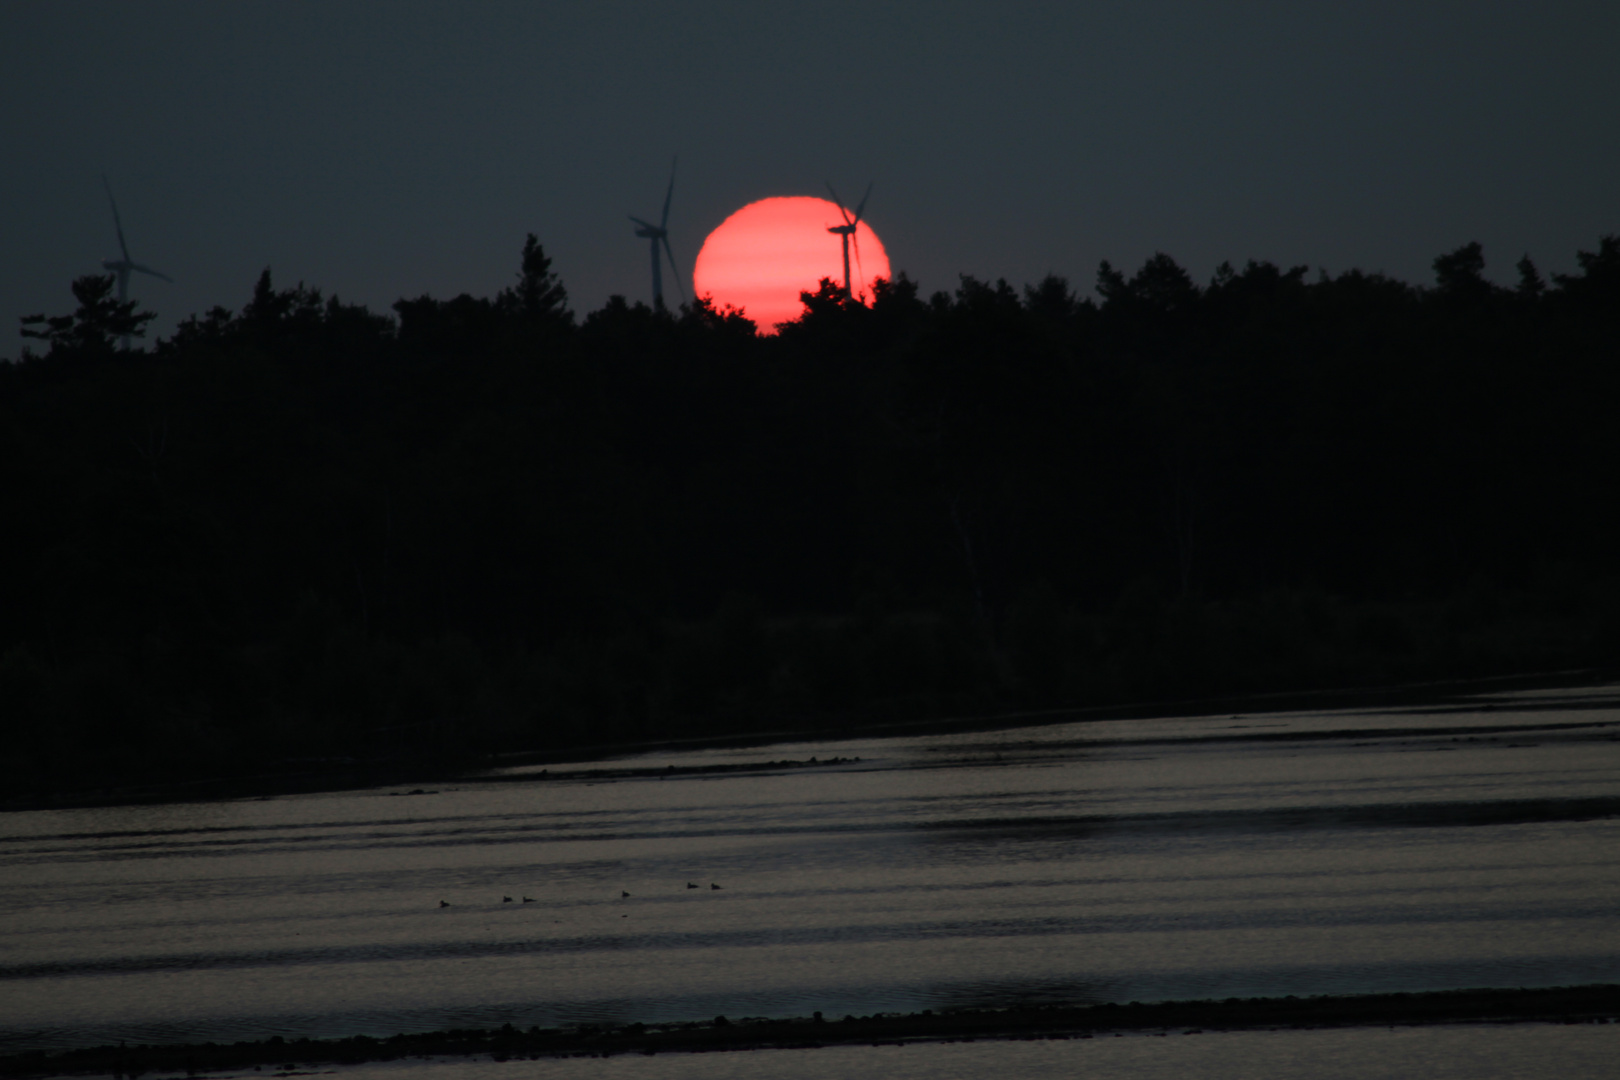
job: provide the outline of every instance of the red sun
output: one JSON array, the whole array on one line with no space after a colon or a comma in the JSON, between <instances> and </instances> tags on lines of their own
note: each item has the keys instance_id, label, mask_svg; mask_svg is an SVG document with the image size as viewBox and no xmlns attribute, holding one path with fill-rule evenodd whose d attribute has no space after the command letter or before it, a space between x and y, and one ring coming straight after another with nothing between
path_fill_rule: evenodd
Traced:
<instances>
[{"instance_id":1,"label":"red sun","mask_svg":"<svg viewBox=\"0 0 1620 1080\"><path fill-rule=\"evenodd\" d=\"M765 333L774 333L776 324L798 318L804 312L799 293L816 290L822 277L841 285L844 279L842 237L826 230L846 223L837 205L829 200L812 197L773 197L754 202L733 213L707 237L697 257L692 276L695 295L711 297L717 306L737 306ZM873 280L890 276L889 260L881 241L864 220L851 238L850 265L851 286L857 297L871 297Z\"/></svg>"}]
</instances>

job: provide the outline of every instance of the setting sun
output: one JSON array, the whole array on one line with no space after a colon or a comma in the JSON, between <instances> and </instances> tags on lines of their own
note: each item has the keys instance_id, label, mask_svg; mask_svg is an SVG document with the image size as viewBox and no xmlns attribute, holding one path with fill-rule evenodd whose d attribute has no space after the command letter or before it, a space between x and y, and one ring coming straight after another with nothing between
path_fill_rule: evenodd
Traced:
<instances>
[{"instance_id":1,"label":"setting sun","mask_svg":"<svg viewBox=\"0 0 1620 1080\"><path fill-rule=\"evenodd\" d=\"M694 293L711 297L717 306L729 305L742 309L763 333L774 333L776 324L797 318L803 311L799 293L816 289L822 277L843 284L842 238L827 230L845 223L838 205L829 200L815 197L775 197L753 202L732 214L706 238L693 269ZM858 224L851 253L852 289L858 297L870 298L873 280L890 277L889 259L881 241L864 220Z\"/></svg>"}]
</instances>

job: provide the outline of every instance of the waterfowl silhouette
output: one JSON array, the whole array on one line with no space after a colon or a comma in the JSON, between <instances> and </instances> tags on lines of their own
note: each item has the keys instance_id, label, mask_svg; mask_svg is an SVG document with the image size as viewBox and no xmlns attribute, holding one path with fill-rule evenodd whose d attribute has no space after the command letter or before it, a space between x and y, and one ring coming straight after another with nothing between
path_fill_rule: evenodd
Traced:
<instances>
[{"instance_id":1,"label":"waterfowl silhouette","mask_svg":"<svg viewBox=\"0 0 1620 1080\"><path fill-rule=\"evenodd\" d=\"M627 898L632 895L626 891L621 891L621 898Z\"/></svg>"},{"instance_id":2,"label":"waterfowl silhouette","mask_svg":"<svg viewBox=\"0 0 1620 1080\"><path fill-rule=\"evenodd\" d=\"M504 903L508 903L512 902L512 898L509 896L503 896L502 901Z\"/></svg>"},{"instance_id":3,"label":"waterfowl silhouette","mask_svg":"<svg viewBox=\"0 0 1620 1080\"><path fill-rule=\"evenodd\" d=\"M438 902L440 908L445 908L451 905L447 902L442 900Z\"/></svg>"},{"instance_id":4,"label":"waterfowl silhouette","mask_svg":"<svg viewBox=\"0 0 1620 1080\"><path fill-rule=\"evenodd\" d=\"M700 887L696 884L689 881L686 885L686 889L696 889Z\"/></svg>"},{"instance_id":5,"label":"waterfowl silhouette","mask_svg":"<svg viewBox=\"0 0 1620 1080\"><path fill-rule=\"evenodd\" d=\"M720 890L722 887L715 883L711 883L710 890Z\"/></svg>"},{"instance_id":6,"label":"waterfowl silhouette","mask_svg":"<svg viewBox=\"0 0 1620 1080\"><path fill-rule=\"evenodd\" d=\"M527 903L534 902L535 899L525 896L521 898L523 903Z\"/></svg>"}]
</instances>

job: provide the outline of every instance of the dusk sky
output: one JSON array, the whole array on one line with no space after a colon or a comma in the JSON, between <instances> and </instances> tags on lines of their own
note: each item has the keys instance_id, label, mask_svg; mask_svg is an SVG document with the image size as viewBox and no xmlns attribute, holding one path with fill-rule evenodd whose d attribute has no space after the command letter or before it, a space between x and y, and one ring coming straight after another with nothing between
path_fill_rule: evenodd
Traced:
<instances>
[{"instance_id":1,"label":"dusk sky","mask_svg":"<svg viewBox=\"0 0 1620 1080\"><path fill-rule=\"evenodd\" d=\"M899 268L929 290L954 288L959 273L1023 284L1055 271L1089 294L1101 258L1128 270L1164 250L1204 281L1222 259L1374 270L1427 283L1433 256L1479 239L1492 277L1506 283L1527 251L1547 272L1572 270L1575 251L1620 228L1620 6L1590 3L1476 3L981 3L871 4L7 3L0 12L0 143L6 147L0 213L0 357L18 353L17 316L71 310L68 282L118 253L100 176L116 191L132 256L171 275L175 285L136 276L131 293L159 314L157 333L215 304L239 309L264 266L285 286L300 280L383 311L399 296L489 294L512 281L525 232L537 234L582 314L617 293L649 299L647 247L625 215L657 218L672 154L681 155L669 236L685 282L705 234L741 205L770 195L823 194L828 179L850 199L874 182L866 216Z\"/></svg>"}]
</instances>

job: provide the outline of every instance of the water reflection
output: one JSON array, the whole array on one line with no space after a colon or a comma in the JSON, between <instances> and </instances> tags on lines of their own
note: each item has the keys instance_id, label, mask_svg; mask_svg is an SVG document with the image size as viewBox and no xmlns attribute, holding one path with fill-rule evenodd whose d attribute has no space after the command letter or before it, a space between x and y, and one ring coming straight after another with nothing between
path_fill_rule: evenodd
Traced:
<instances>
[{"instance_id":1,"label":"water reflection","mask_svg":"<svg viewBox=\"0 0 1620 1080\"><path fill-rule=\"evenodd\" d=\"M0 814L0 1038L12 1046L415 1030L448 1026L684 1019L707 1016L869 1012L1034 1000L1142 999L1620 981L1614 897L1620 894L1620 695L1606 689L1486 698L1470 706L1135 720L656 754L560 769L509 770L419 796L373 791L232 802Z\"/></svg>"}]
</instances>

